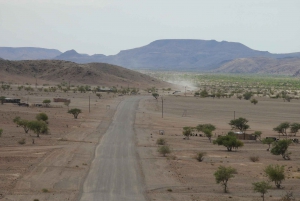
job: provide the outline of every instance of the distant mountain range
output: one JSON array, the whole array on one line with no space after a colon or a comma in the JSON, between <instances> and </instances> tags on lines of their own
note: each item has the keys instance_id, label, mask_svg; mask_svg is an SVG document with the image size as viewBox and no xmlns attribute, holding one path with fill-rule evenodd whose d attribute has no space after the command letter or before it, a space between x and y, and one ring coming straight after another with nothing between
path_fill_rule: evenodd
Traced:
<instances>
[{"instance_id":1,"label":"distant mountain range","mask_svg":"<svg viewBox=\"0 0 300 201\"><path fill-rule=\"evenodd\" d=\"M289 66L298 65L297 59L290 58L300 58L300 52L296 53L282 54L273 54L266 51L260 51L254 50L240 43L223 41L219 42L212 40L191 40L172 39L168 40L158 40L142 47L120 51L117 55L106 56L102 54L91 55L78 53L74 50L70 50L62 53L57 50L53 50L38 48L33 49L19 48L13 48L15 53L7 51L3 55L4 50L0 47L0 57L12 60L43 59L65 60L80 63L102 62L122 66L131 69L173 70L174 71L202 71L225 72L264 72L264 70L254 70L265 66L269 69L274 65L280 65L284 66L284 62L289 62Z\"/></svg>"}]
</instances>

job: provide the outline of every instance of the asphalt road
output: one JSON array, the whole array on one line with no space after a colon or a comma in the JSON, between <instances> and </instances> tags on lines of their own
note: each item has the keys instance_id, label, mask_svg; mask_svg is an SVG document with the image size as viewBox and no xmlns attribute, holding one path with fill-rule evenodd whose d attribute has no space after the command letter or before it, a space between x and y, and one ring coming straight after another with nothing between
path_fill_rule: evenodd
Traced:
<instances>
[{"instance_id":1,"label":"asphalt road","mask_svg":"<svg viewBox=\"0 0 300 201\"><path fill-rule=\"evenodd\" d=\"M121 102L118 107L113 120L110 126L101 141L96 150L95 157L93 161L89 172L83 186L80 201L141 201L146 200L144 196L144 190L135 147L133 124L135 117L135 110L140 99L140 97L129 97Z\"/></svg>"}]
</instances>

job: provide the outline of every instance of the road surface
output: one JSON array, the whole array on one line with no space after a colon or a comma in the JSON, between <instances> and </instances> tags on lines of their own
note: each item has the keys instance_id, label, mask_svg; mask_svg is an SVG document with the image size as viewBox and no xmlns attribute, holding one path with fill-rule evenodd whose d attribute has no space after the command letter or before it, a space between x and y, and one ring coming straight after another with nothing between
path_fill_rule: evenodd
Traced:
<instances>
[{"instance_id":1,"label":"road surface","mask_svg":"<svg viewBox=\"0 0 300 201\"><path fill-rule=\"evenodd\" d=\"M140 99L140 97L130 97L121 102L118 107L113 120L110 126L101 141L96 150L95 157L91 165L90 170L84 183L80 199L80 201L145 201L143 184L140 173L135 146L133 124L135 117L135 110Z\"/></svg>"}]
</instances>

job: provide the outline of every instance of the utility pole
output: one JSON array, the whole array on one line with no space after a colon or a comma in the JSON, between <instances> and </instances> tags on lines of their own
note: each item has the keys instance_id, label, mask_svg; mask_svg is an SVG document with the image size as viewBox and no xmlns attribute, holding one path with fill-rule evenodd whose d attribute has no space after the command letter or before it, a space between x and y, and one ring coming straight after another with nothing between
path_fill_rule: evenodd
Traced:
<instances>
[{"instance_id":1,"label":"utility pole","mask_svg":"<svg viewBox=\"0 0 300 201\"><path fill-rule=\"evenodd\" d=\"M162 98L162 119L163 117L163 96Z\"/></svg>"},{"instance_id":2,"label":"utility pole","mask_svg":"<svg viewBox=\"0 0 300 201\"><path fill-rule=\"evenodd\" d=\"M185 87L185 97L186 95L186 85Z\"/></svg>"},{"instance_id":3,"label":"utility pole","mask_svg":"<svg viewBox=\"0 0 300 201\"><path fill-rule=\"evenodd\" d=\"M235 110L234 112L234 121L235 119Z\"/></svg>"},{"instance_id":4,"label":"utility pole","mask_svg":"<svg viewBox=\"0 0 300 201\"><path fill-rule=\"evenodd\" d=\"M90 112L90 95L89 97L89 114Z\"/></svg>"},{"instance_id":5,"label":"utility pole","mask_svg":"<svg viewBox=\"0 0 300 201\"><path fill-rule=\"evenodd\" d=\"M37 87L37 78L35 73L35 76L34 76L36 80L35 87L36 89Z\"/></svg>"}]
</instances>

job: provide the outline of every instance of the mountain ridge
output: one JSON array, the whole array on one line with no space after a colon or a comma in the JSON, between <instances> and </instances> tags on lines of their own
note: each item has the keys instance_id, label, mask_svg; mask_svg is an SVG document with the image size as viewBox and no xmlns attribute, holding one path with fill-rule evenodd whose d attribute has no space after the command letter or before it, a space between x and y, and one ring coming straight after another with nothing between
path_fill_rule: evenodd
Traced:
<instances>
[{"instance_id":1,"label":"mountain ridge","mask_svg":"<svg viewBox=\"0 0 300 201\"><path fill-rule=\"evenodd\" d=\"M93 58L93 56L85 55L84 56L80 55L75 58L65 57L55 57L58 59L68 60L80 63L85 63L93 61L96 62L104 62L122 66L131 69L142 69L165 70L182 70L207 71L216 69L224 63L239 58L265 57L268 58L300 57L300 53L282 54L273 54L266 51L262 51L254 50L240 43L223 41L219 42L214 40L204 40L182 39L165 39L163 40L156 40L147 45L127 50L123 50L118 53L119 54L107 56L103 55L97 58Z\"/></svg>"},{"instance_id":2,"label":"mountain ridge","mask_svg":"<svg viewBox=\"0 0 300 201\"><path fill-rule=\"evenodd\" d=\"M47 59L51 59L63 53L58 50L54 49L41 48L35 47L0 47L0 57L7 60L30 60Z\"/></svg>"},{"instance_id":3,"label":"mountain ridge","mask_svg":"<svg viewBox=\"0 0 300 201\"><path fill-rule=\"evenodd\" d=\"M81 54L73 50L69 50L63 53L59 54L52 58L48 57L44 59L49 59L70 61L82 64L96 62L103 63L107 63L124 67L130 69L168 70L177 71L214 71L230 61L241 58L258 58L262 57L271 59L290 58L300 58L300 52L280 54L273 54L267 51L262 51L254 50L241 43L233 42L210 40L182 39L163 39L154 41L144 46L139 47L126 50L122 50L117 54L108 56L101 54L87 55L89 54ZM0 57L6 59L10 59L2 55L0 50ZM17 58L23 58L27 56L23 54ZM55 54L59 53L58 49Z\"/></svg>"}]
</instances>

